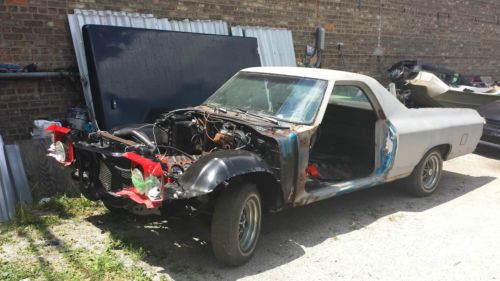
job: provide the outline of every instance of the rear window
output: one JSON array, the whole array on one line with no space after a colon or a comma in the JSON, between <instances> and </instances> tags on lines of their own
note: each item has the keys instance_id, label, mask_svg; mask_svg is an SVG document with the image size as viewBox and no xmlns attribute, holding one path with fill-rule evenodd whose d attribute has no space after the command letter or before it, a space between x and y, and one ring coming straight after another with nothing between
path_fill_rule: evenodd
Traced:
<instances>
[{"instance_id":1,"label":"rear window","mask_svg":"<svg viewBox=\"0 0 500 281\"><path fill-rule=\"evenodd\" d=\"M333 104L363 109L368 110L374 110L366 94L360 87L352 85L336 85L333 89L329 100L329 104Z\"/></svg>"}]
</instances>

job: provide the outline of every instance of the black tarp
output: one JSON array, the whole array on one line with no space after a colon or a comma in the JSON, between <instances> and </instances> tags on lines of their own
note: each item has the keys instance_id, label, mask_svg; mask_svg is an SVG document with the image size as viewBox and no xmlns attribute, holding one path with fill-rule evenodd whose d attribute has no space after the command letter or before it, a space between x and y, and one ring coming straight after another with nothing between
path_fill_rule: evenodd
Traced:
<instances>
[{"instance_id":1,"label":"black tarp","mask_svg":"<svg viewBox=\"0 0 500 281\"><path fill-rule=\"evenodd\" d=\"M260 66L260 61L257 49L257 42L255 38L249 38L167 31L98 25L84 25L83 34L94 108L98 125L101 130L108 130L119 125L135 123L151 122L163 112L174 109L200 104L229 78L239 70L247 67Z\"/></svg>"}]
</instances>

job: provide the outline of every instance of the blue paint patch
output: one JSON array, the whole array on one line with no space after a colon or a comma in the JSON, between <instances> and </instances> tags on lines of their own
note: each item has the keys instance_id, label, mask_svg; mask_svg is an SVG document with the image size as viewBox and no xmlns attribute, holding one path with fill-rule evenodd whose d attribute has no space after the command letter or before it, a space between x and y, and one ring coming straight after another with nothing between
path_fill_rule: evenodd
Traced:
<instances>
[{"instance_id":1,"label":"blue paint patch","mask_svg":"<svg viewBox=\"0 0 500 281\"><path fill-rule=\"evenodd\" d=\"M377 175L381 175L387 173L392 165L394 161L394 157L396 152L397 146L397 142L396 133L394 127L388 122L387 124L389 129L385 138L386 142L381 148L380 150L381 160L380 166L375 170L375 174ZM390 140L392 146L390 150L391 151L386 151L387 144Z\"/></svg>"},{"instance_id":2,"label":"blue paint patch","mask_svg":"<svg viewBox=\"0 0 500 281\"><path fill-rule=\"evenodd\" d=\"M295 133L291 132L290 133L286 139L281 139L280 142L280 153L282 156L286 156L291 154L294 153L294 148L297 141L297 136Z\"/></svg>"}]
</instances>

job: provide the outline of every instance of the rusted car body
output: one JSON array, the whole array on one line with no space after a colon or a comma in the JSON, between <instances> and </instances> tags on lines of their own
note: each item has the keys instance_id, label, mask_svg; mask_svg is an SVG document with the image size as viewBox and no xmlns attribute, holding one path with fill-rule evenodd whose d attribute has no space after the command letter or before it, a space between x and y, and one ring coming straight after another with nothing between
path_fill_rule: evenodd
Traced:
<instances>
[{"instance_id":1,"label":"rusted car body","mask_svg":"<svg viewBox=\"0 0 500 281\"><path fill-rule=\"evenodd\" d=\"M126 126L107 132L100 131L87 135L77 131L55 126L48 128L55 135L51 153L59 161L75 169L75 176L81 183L82 194L93 200L102 200L111 211L142 208L168 210L177 205L188 206L212 212L212 242L215 256L224 263L238 265L248 260L254 251L260 231L261 210L277 211L287 207L302 205L402 178L408 178L414 193L421 196L431 194L437 187L441 173L442 161L472 152L479 141L484 121L474 109L408 109L375 80L365 75L322 69L270 67L244 69L233 77L200 106L176 110L161 115L155 123Z\"/></svg>"}]
</instances>

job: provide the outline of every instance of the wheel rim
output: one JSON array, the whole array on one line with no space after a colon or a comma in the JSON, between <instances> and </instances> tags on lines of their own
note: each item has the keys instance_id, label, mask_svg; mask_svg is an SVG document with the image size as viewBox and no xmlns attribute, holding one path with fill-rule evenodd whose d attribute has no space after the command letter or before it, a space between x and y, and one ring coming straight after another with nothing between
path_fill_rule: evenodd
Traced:
<instances>
[{"instance_id":1,"label":"wheel rim","mask_svg":"<svg viewBox=\"0 0 500 281\"><path fill-rule=\"evenodd\" d=\"M239 226L239 242L241 251L246 252L250 251L252 247L257 234L258 222L259 216L258 201L254 198L249 198L246 202L244 207L240 215Z\"/></svg>"},{"instance_id":2,"label":"wheel rim","mask_svg":"<svg viewBox=\"0 0 500 281\"><path fill-rule=\"evenodd\" d=\"M428 190L432 190L434 188L439 177L440 169L439 159L438 156L433 154L428 158L424 165L424 167L422 173L422 181L424 189Z\"/></svg>"}]
</instances>

